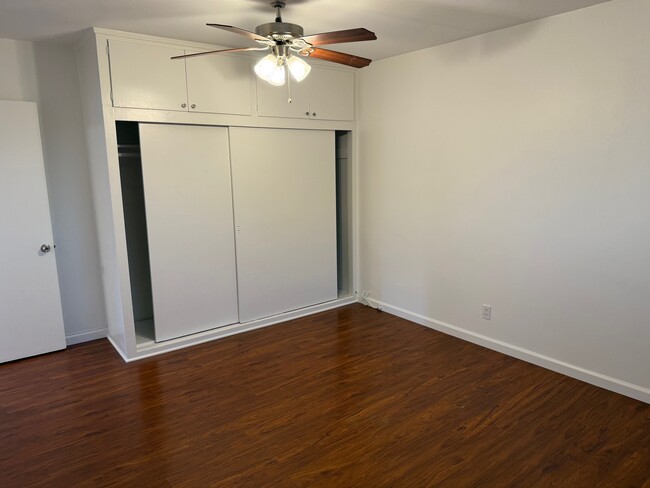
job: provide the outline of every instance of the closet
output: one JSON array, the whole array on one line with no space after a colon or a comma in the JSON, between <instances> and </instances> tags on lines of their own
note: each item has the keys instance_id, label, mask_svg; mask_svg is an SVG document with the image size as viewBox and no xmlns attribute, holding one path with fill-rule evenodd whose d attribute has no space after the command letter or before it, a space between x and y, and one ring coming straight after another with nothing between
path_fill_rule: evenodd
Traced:
<instances>
[{"instance_id":1,"label":"closet","mask_svg":"<svg viewBox=\"0 0 650 488\"><path fill-rule=\"evenodd\" d=\"M152 339L161 342L236 323L244 323L338 298L337 273L335 131L226 127L139 123L117 123L123 208L135 326L141 343Z\"/></svg>"},{"instance_id":2,"label":"closet","mask_svg":"<svg viewBox=\"0 0 650 488\"><path fill-rule=\"evenodd\" d=\"M172 56L219 47L94 28L76 47L100 251L109 340L127 361L235 334L355 302L354 273L354 172L351 163L354 120L354 70L312 60L313 70L306 82L291 84L291 104L288 97L289 87L260 86L251 67L258 53L171 60Z\"/></svg>"}]
</instances>

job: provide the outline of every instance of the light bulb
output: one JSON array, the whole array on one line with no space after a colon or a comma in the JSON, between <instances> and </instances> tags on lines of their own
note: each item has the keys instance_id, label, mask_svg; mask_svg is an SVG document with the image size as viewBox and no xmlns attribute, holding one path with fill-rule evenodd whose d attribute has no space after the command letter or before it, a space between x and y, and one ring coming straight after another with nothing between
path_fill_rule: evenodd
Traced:
<instances>
[{"instance_id":1,"label":"light bulb","mask_svg":"<svg viewBox=\"0 0 650 488\"><path fill-rule=\"evenodd\" d=\"M285 84L286 77L284 65L277 65L274 70L266 81L272 85L277 86L281 86Z\"/></svg>"},{"instance_id":2,"label":"light bulb","mask_svg":"<svg viewBox=\"0 0 650 488\"><path fill-rule=\"evenodd\" d=\"M299 82L303 81L309 74L311 70L311 66L303 60L298 57L294 55L290 57L287 61L287 63L289 70L296 81Z\"/></svg>"},{"instance_id":3,"label":"light bulb","mask_svg":"<svg viewBox=\"0 0 650 488\"><path fill-rule=\"evenodd\" d=\"M255 65L254 70L258 77L265 81L269 81L270 78L276 69L277 67L277 57L273 54L269 54L264 57Z\"/></svg>"}]
</instances>

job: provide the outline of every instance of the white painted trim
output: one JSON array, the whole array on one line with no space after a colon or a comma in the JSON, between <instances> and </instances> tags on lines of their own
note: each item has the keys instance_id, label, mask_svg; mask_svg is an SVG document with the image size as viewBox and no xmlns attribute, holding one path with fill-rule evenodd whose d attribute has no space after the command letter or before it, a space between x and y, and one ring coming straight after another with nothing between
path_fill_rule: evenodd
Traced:
<instances>
[{"instance_id":1,"label":"white painted trim","mask_svg":"<svg viewBox=\"0 0 650 488\"><path fill-rule=\"evenodd\" d=\"M125 362L129 362L129 360L125 354L120 349L117 345L115 341L109 336L106 337L111 344L115 350L123 360Z\"/></svg>"},{"instance_id":2,"label":"white painted trim","mask_svg":"<svg viewBox=\"0 0 650 488\"><path fill-rule=\"evenodd\" d=\"M350 296L288 312L245 323L239 323L159 343L154 343L140 347L135 357L129 358L116 346L115 342L107 337L126 363L196 345L234 335L273 325L320 312L356 303L356 297Z\"/></svg>"},{"instance_id":3,"label":"white painted trim","mask_svg":"<svg viewBox=\"0 0 650 488\"><path fill-rule=\"evenodd\" d=\"M382 311L461 339L502 353L588 383L650 404L650 389L608 376L550 357L501 341L440 321L430 318L378 300L369 299L369 302L375 306L382 306Z\"/></svg>"},{"instance_id":4,"label":"white painted trim","mask_svg":"<svg viewBox=\"0 0 650 488\"><path fill-rule=\"evenodd\" d=\"M94 329L76 333L66 335L66 345L68 346L81 343L99 339L107 337L107 326L102 328Z\"/></svg>"}]
</instances>

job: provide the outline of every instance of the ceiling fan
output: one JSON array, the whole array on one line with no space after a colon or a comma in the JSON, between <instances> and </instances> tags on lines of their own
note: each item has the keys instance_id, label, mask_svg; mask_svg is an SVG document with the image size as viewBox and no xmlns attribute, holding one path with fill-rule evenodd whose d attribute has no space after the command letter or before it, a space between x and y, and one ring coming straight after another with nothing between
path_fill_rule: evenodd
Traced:
<instances>
[{"instance_id":1,"label":"ceiling fan","mask_svg":"<svg viewBox=\"0 0 650 488\"><path fill-rule=\"evenodd\" d=\"M286 0L271 0L270 4L276 11L276 17L274 22L262 24L256 27L254 32L228 25L208 23L209 26L242 35L258 43L258 47L247 47L209 51L172 57L172 59L180 59L219 53L253 51L272 51L255 65L255 72L259 77L273 85L279 86L284 84L286 78L285 65L296 81L302 81L309 74L311 67L299 57L310 57L358 68L366 67L371 63L370 59L317 47L323 45L372 40L377 40L376 34L364 28L358 28L304 36L304 30L300 25L283 22L280 10L286 6Z\"/></svg>"}]
</instances>

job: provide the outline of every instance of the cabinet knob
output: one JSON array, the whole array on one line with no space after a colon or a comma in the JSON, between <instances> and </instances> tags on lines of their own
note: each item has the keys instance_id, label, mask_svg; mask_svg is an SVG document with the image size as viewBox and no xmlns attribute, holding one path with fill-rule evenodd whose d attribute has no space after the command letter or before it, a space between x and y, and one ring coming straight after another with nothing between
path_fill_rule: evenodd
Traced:
<instances>
[{"instance_id":1,"label":"cabinet knob","mask_svg":"<svg viewBox=\"0 0 650 488\"><path fill-rule=\"evenodd\" d=\"M312 115L313 116L315 117L317 115L316 112L313 112Z\"/></svg>"},{"instance_id":2,"label":"cabinet knob","mask_svg":"<svg viewBox=\"0 0 650 488\"><path fill-rule=\"evenodd\" d=\"M196 104L191 104L191 108L194 109L196 108Z\"/></svg>"},{"instance_id":3,"label":"cabinet knob","mask_svg":"<svg viewBox=\"0 0 650 488\"><path fill-rule=\"evenodd\" d=\"M181 106L182 108L186 108L187 106L187 104L186 103L182 103Z\"/></svg>"},{"instance_id":4,"label":"cabinet knob","mask_svg":"<svg viewBox=\"0 0 650 488\"><path fill-rule=\"evenodd\" d=\"M42 245L41 245L40 249L42 253L46 253L50 252L51 248L52 247L48 244L44 244Z\"/></svg>"},{"instance_id":5,"label":"cabinet knob","mask_svg":"<svg viewBox=\"0 0 650 488\"><path fill-rule=\"evenodd\" d=\"M306 112L306 115L308 116L311 114L308 112Z\"/></svg>"}]
</instances>

